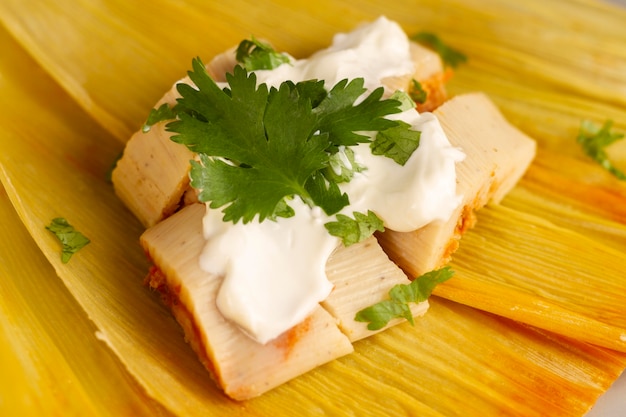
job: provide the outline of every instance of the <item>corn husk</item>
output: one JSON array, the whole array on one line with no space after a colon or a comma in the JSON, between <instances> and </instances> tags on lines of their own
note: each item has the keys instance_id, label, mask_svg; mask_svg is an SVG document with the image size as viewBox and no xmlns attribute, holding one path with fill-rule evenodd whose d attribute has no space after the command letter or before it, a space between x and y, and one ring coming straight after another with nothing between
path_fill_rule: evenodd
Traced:
<instances>
[{"instance_id":1,"label":"corn husk","mask_svg":"<svg viewBox=\"0 0 626 417\"><path fill-rule=\"evenodd\" d=\"M304 375L254 401L233 404L213 386L166 309L140 284L147 265L136 241L143 228L118 201L103 177L128 136L141 124L152 104L183 74L193 56L210 57L253 33L300 57L328 43L333 34L384 13L404 25L408 32L424 29L435 32L470 55L470 64L458 71L449 91L483 90L493 97L513 122L538 140L541 156L509 200L479 216L479 228L462 243L461 251L481 253L477 245L497 241L500 230L524 223L542 226L541 237L553 236L562 251L548 264L542 264L545 273L564 269L581 248L570 248L558 233L581 239L599 253L624 231L620 210L625 188L587 160L573 142L581 118L615 118L617 127L624 127L625 80L624 13L603 4L587 1L566 2L426 1L418 8L411 2L298 2L209 4L154 2L150 7L133 2L24 2L9 0L0 3L0 20L9 32L0 31L3 53L0 63L0 86L3 97L0 115L0 177L21 220L80 307L127 370L151 396L171 412L186 415L227 414L231 415L340 414L346 409L360 415L582 415L626 366L624 355L436 298L431 301L431 311L413 327L402 325L357 343L355 353ZM592 319L620 329L603 306L590 308L580 304L580 294L569 293L555 301L553 292L528 290L528 284L502 285L493 278L493 259L481 259L466 267L446 289L453 291L455 282L481 290L488 296L478 307L490 309L503 290L511 300L552 301L545 317L555 317L563 310L583 317L569 330L586 329L598 339L606 329L602 326L584 327ZM55 216L65 217L93 241L67 264L60 263L58 242L43 228ZM17 385L2 381L2 394L31 389L32 378L21 366L9 366ZM4 326L2 352L19 359L29 341L12 342ZM48 391L43 398L43 411L73 407ZM599 276L596 267L580 259L581 267L595 278L621 282L623 275ZM93 390L76 397L76 408L96 404ZM621 300L624 293L610 293L607 288L594 288L593 296ZM604 261L614 266L623 256L610 249ZM24 313L18 305L6 304L7 318ZM611 147L611 156L624 162L624 146ZM576 193L581 187L600 199L589 202ZM89 368L106 373L106 366L95 360ZM35 319L25 319L24 329L36 329ZM531 272L535 261L527 256L523 266ZM521 257L509 255L510 265L516 265ZM547 205L552 210L546 219L540 214ZM514 318L529 321L532 311ZM53 321L44 321L46 328L59 325ZM54 360L51 348L41 352ZM454 261L463 266L463 252ZM491 221L503 228L490 230ZM598 206L595 201L619 203ZM494 261L506 261L499 253ZM33 311L46 311L34 304Z\"/></svg>"},{"instance_id":2,"label":"corn husk","mask_svg":"<svg viewBox=\"0 0 626 417\"><path fill-rule=\"evenodd\" d=\"M35 416L62 415L70 416L87 415L97 416L114 415L146 415L165 416L170 415L162 406L148 397L142 388L128 373L115 354L97 338L98 328L90 321L63 284L24 228L10 202L4 188L0 188L0 213L3 223L0 233L0 339L0 367L2 374L0 397L0 409L3 415ZM26 256L30 262L22 262Z\"/></svg>"},{"instance_id":3,"label":"corn husk","mask_svg":"<svg viewBox=\"0 0 626 417\"><path fill-rule=\"evenodd\" d=\"M459 273L457 279L435 290L438 295L493 312L497 314L596 344L623 351L626 345L625 328L626 307L622 298L626 291L626 283L621 278L621 264L625 260L622 252L600 244L589 238L530 215L503 207L493 207L483 211L475 230L468 232L461 248L455 255L451 266ZM567 254L567 262L555 262L553 258Z\"/></svg>"}]
</instances>

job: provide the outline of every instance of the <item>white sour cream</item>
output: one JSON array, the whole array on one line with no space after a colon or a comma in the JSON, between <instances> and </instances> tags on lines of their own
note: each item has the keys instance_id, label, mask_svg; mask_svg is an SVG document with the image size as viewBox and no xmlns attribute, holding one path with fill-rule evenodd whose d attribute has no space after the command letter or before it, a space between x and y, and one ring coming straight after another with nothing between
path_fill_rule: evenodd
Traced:
<instances>
[{"instance_id":1,"label":"white sour cream","mask_svg":"<svg viewBox=\"0 0 626 417\"><path fill-rule=\"evenodd\" d=\"M380 17L370 24L364 25L349 33L335 35L331 46L317 52L307 59L295 60L272 70L265 70L255 71L258 83L265 83L276 87L286 80L297 82L312 79L324 80L326 87L330 88L343 79L365 78L365 88L374 89L381 86L380 80L387 77L399 76L414 73L414 66L411 57L409 40L400 26L384 17Z\"/></svg>"},{"instance_id":2,"label":"white sour cream","mask_svg":"<svg viewBox=\"0 0 626 417\"><path fill-rule=\"evenodd\" d=\"M333 286L327 279L325 273L326 261L339 242L328 233L323 224L331 220L318 208L312 209L298 198L294 198L290 203L296 214L289 218L278 218L276 222L270 221L232 224L223 222L221 211L208 208L203 221L204 232L207 242L200 259L200 266L211 273L225 276L217 297L217 305L222 315L235 322L248 334L261 343L267 342L304 320L318 304L330 294Z\"/></svg>"},{"instance_id":3,"label":"white sour cream","mask_svg":"<svg viewBox=\"0 0 626 417\"><path fill-rule=\"evenodd\" d=\"M217 305L223 316L236 323L251 337L262 343L267 343L303 320L331 293L332 287L325 274L327 258L340 242L328 234L324 224L335 219L327 217L319 208L311 209L297 197L289 203L296 212L295 217L270 221L232 224L223 222L221 211L207 208L203 226L207 243L200 258L200 266L208 272L225 276L218 294ZM339 184L343 191L348 193L351 204L341 212L351 216L353 211L366 212L371 209L384 221L385 227L399 231L412 231L435 221L446 221L461 201L456 194L456 177L455 164L465 156L461 151L451 146L435 116L429 113L420 114L413 109L388 117L403 120L421 133L420 145L403 167L387 157L372 155L368 143L353 147L357 162L367 169L356 174L349 183ZM382 78L412 74L414 70L408 38L397 24L382 17L371 23L360 27L350 33L336 35L330 47L302 60L294 60L275 69L256 71L257 82L277 87L286 79L296 82L311 79L323 79L328 89L343 79L363 77L368 90L379 87Z\"/></svg>"}]
</instances>

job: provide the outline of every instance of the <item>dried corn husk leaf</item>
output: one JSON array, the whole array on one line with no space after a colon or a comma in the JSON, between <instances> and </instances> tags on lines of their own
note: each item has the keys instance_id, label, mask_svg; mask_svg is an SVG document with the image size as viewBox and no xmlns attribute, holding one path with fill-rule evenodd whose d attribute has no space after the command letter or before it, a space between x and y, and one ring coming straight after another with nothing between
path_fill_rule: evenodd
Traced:
<instances>
[{"instance_id":1,"label":"dried corn husk leaf","mask_svg":"<svg viewBox=\"0 0 626 417\"><path fill-rule=\"evenodd\" d=\"M41 70L27 71L33 64L9 53L3 56L1 86L6 102L0 120L0 175L21 217L72 293L100 329L108 342L148 392L172 410L189 416L208 412L236 414L322 413L337 414L346 407L360 414L413 413L420 415L489 415L494 413L536 415L581 415L624 367L623 355L546 334L448 302L433 300L433 308L416 329L403 325L358 343L355 354L314 371L252 402L234 405L218 393L178 334L178 328L163 307L138 284L146 266L135 242L142 228L118 202L100 176L121 147L46 79L37 79ZM623 72L612 70L621 66L623 37L616 29L625 15L593 2L481 2L423 2L424 8L415 11L413 3L346 2L250 4L153 3L150 8L126 2L93 3L88 1L29 4L28 12L21 2L11 0L0 3L0 19L35 57L95 119L122 141L141 123L151 105L187 67L191 56L217 53L253 32L296 54L305 54L327 43L332 34L383 13L403 23L407 29L427 29L440 33L467 51L484 46L471 60L470 70L479 78L470 88L500 91L499 99L530 125L537 112L531 100L505 94L493 86L505 79L538 81L536 88L526 90L533 97L541 97L540 89L555 84L561 89L611 103L622 103ZM42 228L55 215L64 215L93 240L90 246L77 254L68 265L60 265L57 243ZM542 33L538 27L563 37L555 46L529 41L518 33ZM561 44L577 31L591 34L591 44L576 37L569 50ZM583 88L591 70L598 76L597 87L590 93ZM588 65L590 54L616 65ZM570 30L571 11L586 18ZM556 118L557 132L573 129ZM550 107L554 115L572 104ZM602 40L608 49L596 50L596 40ZM541 136L539 143L546 147L551 137ZM520 7L529 22L519 23ZM552 394L548 400L543 393L548 388ZM513 45L520 55L508 51ZM514 107L514 100L527 104Z\"/></svg>"},{"instance_id":2,"label":"dried corn husk leaf","mask_svg":"<svg viewBox=\"0 0 626 417\"><path fill-rule=\"evenodd\" d=\"M0 215L4 227L0 228L0 327L0 367L3 376L0 382L0 410L3 415L19 416L80 415L104 416L111 415L160 416L170 415L160 405L148 397L108 347L96 338L97 329L72 297L24 228L12 206L4 189L0 186Z\"/></svg>"},{"instance_id":3,"label":"dried corn husk leaf","mask_svg":"<svg viewBox=\"0 0 626 417\"><path fill-rule=\"evenodd\" d=\"M588 213L594 211L601 206L585 204L585 207L574 207L569 200L565 201L552 197L547 192L543 193L532 192L526 186L526 180L507 196L504 206L548 220L556 225L578 232L601 242L626 254L626 224ZM591 187L592 192L600 190L596 187Z\"/></svg>"},{"instance_id":4,"label":"dried corn husk leaf","mask_svg":"<svg viewBox=\"0 0 626 417\"><path fill-rule=\"evenodd\" d=\"M550 330L557 333L626 352L626 305L623 298L626 293L626 285L621 266L626 260L623 252L601 244L583 235L555 225L537 217L501 206L486 209L480 213L477 227L466 234L462 247L455 255L452 266L458 273L457 279L434 290L438 295ZM565 255L567 262L554 261Z\"/></svg>"},{"instance_id":5,"label":"dried corn husk leaf","mask_svg":"<svg viewBox=\"0 0 626 417\"><path fill-rule=\"evenodd\" d=\"M612 176L606 171L588 160L573 160L558 154L546 152L538 157L523 183L526 189L551 200L595 216L623 224L626 224L626 208L623 203L626 199L626 184ZM626 111L622 119L626 121Z\"/></svg>"}]
</instances>

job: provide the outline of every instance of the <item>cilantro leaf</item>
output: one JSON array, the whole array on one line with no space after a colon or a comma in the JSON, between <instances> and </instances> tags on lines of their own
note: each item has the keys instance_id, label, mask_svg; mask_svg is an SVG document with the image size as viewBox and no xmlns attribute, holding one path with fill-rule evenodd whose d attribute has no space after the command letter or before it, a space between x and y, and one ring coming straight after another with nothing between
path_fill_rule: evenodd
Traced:
<instances>
[{"instance_id":1,"label":"cilantro leaf","mask_svg":"<svg viewBox=\"0 0 626 417\"><path fill-rule=\"evenodd\" d=\"M396 121L385 119L386 115L400 112L405 103L395 99L382 99L382 87L363 98L365 91L363 78L341 81L327 92L323 81L283 82L278 88L256 83L256 75L239 66L226 76L228 87L222 89L210 77L200 59L196 58L192 63L192 70L188 73L193 85L177 84L180 97L172 110L177 118L166 125L166 130L174 133L170 139L186 146L198 155L198 161L193 161L190 174L192 187L199 189L199 199L214 208L223 207L224 221L250 222L258 215L259 221L293 213L286 200L297 195L310 206L317 205L329 215L337 213L349 203L349 197L337 187L338 179L327 172L332 159L340 147L370 141L369 137L355 132L384 130L402 125Z\"/></svg>"},{"instance_id":2,"label":"cilantro leaf","mask_svg":"<svg viewBox=\"0 0 626 417\"><path fill-rule=\"evenodd\" d=\"M364 309L359 311L355 316L355 320L361 322L368 322L368 330L378 330L384 327L392 320L396 318L406 318L413 326L414 322L409 306L409 302L418 303L428 300L435 286L453 277L454 272L451 268L446 266L446 267L426 273L407 284L399 284L391 288L389 292L390 299L382 301Z\"/></svg>"},{"instance_id":3,"label":"cilantro leaf","mask_svg":"<svg viewBox=\"0 0 626 417\"><path fill-rule=\"evenodd\" d=\"M357 212L353 212L354 219L342 214L336 214L337 221L326 223L325 226L331 235L341 238L345 247L362 241L373 235L375 231L384 231L383 222L374 212L368 210L367 215Z\"/></svg>"},{"instance_id":4,"label":"cilantro leaf","mask_svg":"<svg viewBox=\"0 0 626 417\"><path fill-rule=\"evenodd\" d=\"M355 133L359 131L379 131L395 126L397 122L384 118L383 116L400 112L401 103L395 99L380 100L385 89L381 87L376 89L357 105L354 104L357 99L367 91L364 87L364 78L357 78L349 82L345 79L337 83L330 91L325 99L313 110L318 118L318 127L321 132L328 133L329 139L334 146L350 146L369 141L369 137L363 134Z\"/></svg>"},{"instance_id":5,"label":"cilantro leaf","mask_svg":"<svg viewBox=\"0 0 626 417\"><path fill-rule=\"evenodd\" d=\"M268 93L264 85L255 90L256 81L253 74L248 75L242 68L235 68L234 75L230 78L231 96L212 86L206 100L220 103L221 109L216 110L206 103L194 107L198 109L206 108L215 113L199 112L207 122L195 117L180 115L181 120L168 125L168 129L179 133L179 140L200 152L200 163L194 163L192 170L192 186L202 189L199 198L205 202L209 201L213 209L229 204L224 210L224 220L236 222L241 219L249 223L257 213L260 221L273 216L276 207L284 197L295 195L311 198L305 186L313 174L325 167L328 157L324 151L328 145L325 135L313 135L315 128L315 118L311 111L309 101L286 83ZM182 100L192 99L199 91L185 89ZM237 163L229 163L215 157L226 158Z\"/></svg>"},{"instance_id":6,"label":"cilantro leaf","mask_svg":"<svg viewBox=\"0 0 626 417\"><path fill-rule=\"evenodd\" d=\"M176 114L175 110L166 103L164 103L156 109L153 108L150 113L146 121L142 127L142 132L147 133L154 124L164 121L172 120L172 119L176 118Z\"/></svg>"},{"instance_id":7,"label":"cilantro leaf","mask_svg":"<svg viewBox=\"0 0 626 417\"><path fill-rule=\"evenodd\" d=\"M411 81L411 86L409 91L409 95L412 100L416 103L422 104L426 102L427 96L427 92L423 88L421 84L417 80L413 79Z\"/></svg>"},{"instance_id":8,"label":"cilantro leaf","mask_svg":"<svg viewBox=\"0 0 626 417\"><path fill-rule=\"evenodd\" d=\"M405 111L416 108L416 103L409 93L399 90L397 90L392 94L391 99L399 101L401 103L399 107L400 111Z\"/></svg>"},{"instance_id":9,"label":"cilantro leaf","mask_svg":"<svg viewBox=\"0 0 626 417\"><path fill-rule=\"evenodd\" d=\"M289 63L290 61L289 57L285 54L276 52L269 44L259 41L253 35L250 40L243 40L238 46L236 52L236 59L245 69L249 71L275 68L285 63Z\"/></svg>"},{"instance_id":10,"label":"cilantro leaf","mask_svg":"<svg viewBox=\"0 0 626 417\"><path fill-rule=\"evenodd\" d=\"M62 245L62 252L61 259L63 263L68 263L72 255L85 246L91 241L82 234L74 229L67 221L66 219L60 217L53 219L46 229L54 233L61 243Z\"/></svg>"},{"instance_id":11,"label":"cilantro leaf","mask_svg":"<svg viewBox=\"0 0 626 417\"><path fill-rule=\"evenodd\" d=\"M172 136L171 140L185 145L193 152L228 158L235 163L255 158L256 148L266 142L264 128L264 115L269 93L266 84L261 84L257 90L256 77L253 73L248 74L243 68L236 66L233 74L226 74L231 90L222 90L210 77L200 59L196 58L193 62L193 70L188 73L190 78L197 87L182 83L176 86L181 97L177 101L176 107L178 114L178 119L167 124L166 129L177 134Z\"/></svg>"},{"instance_id":12,"label":"cilantro leaf","mask_svg":"<svg viewBox=\"0 0 626 417\"><path fill-rule=\"evenodd\" d=\"M273 215L268 218L275 221L277 217L287 218L292 217L296 214L292 207L290 207L287 203L286 199L284 199L280 201L279 202L275 208L274 211Z\"/></svg>"},{"instance_id":13,"label":"cilantro leaf","mask_svg":"<svg viewBox=\"0 0 626 417\"><path fill-rule=\"evenodd\" d=\"M320 207L328 214L333 214L339 212L341 209L349 204L349 198L347 194L341 192L336 182L328 182L322 173L311 176L304 186L310 196L312 205L316 205Z\"/></svg>"},{"instance_id":14,"label":"cilantro leaf","mask_svg":"<svg viewBox=\"0 0 626 417\"><path fill-rule=\"evenodd\" d=\"M318 80L315 79L311 80L307 80L299 82L295 84L291 81L284 81L294 87L298 92L301 95L308 98L311 102L311 107L314 108L318 107L322 101L328 97L328 92L325 87L325 82L322 80Z\"/></svg>"},{"instance_id":15,"label":"cilantro leaf","mask_svg":"<svg viewBox=\"0 0 626 417\"><path fill-rule=\"evenodd\" d=\"M581 123L577 138L577 142L582 146L583 151L616 177L621 180L626 180L626 174L622 171L613 165L609 159L605 148L616 141L624 138L624 134L621 133L611 132L613 121L607 120L600 129L590 121L586 120Z\"/></svg>"},{"instance_id":16,"label":"cilantro leaf","mask_svg":"<svg viewBox=\"0 0 626 417\"><path fill-rule=\"evenodd\" d=\"M461 52L448 46L435 34L426 32L421 32L412 36L411 39L437 52L445 65L454 68L467 61L467 56Z\"/></svg>"},{"instance_id":17,"label":"cilantro leaf","mask_svg":"<svg viewBox=\"0 0 626 417\"><path fill-rule=\"evenodd\" d=\"M369 322L367 328L372 331L384 328L392 319L399 318L404 318L413 323L413 319L409 305L395 302L391 300L384 300L360 311L355 315L355 320L361 322Z\"/></svg>"},{"instance_id":18,"label":"cilantro leaf","mask_svg":"<svg viewBox=\"0 0 626 417\"><path fill-rule=\"evenodd\" d=\"M374 141L369 144L373 155L383 155L392 159L400 165L404 166L412 154L417 148L420 142L421 132L412 130L410 125L404 122L400 121L398 126L394 127L378 132Z\"/></svg>"},{"instance_id":19,"label":"cilantro leaf","mask_svg":"<svg viewBox=\"0 0 626 417\"><path fill-rule=\"evenodd\" d=\"M329 158L328 166L324 172L324 176L335 183L349 182L353 178L354 173L361 172L366 168L359 164L356 160L354 152L350 147L340 147L336 153L332 154Z\"/></svg>"}]
</instances>

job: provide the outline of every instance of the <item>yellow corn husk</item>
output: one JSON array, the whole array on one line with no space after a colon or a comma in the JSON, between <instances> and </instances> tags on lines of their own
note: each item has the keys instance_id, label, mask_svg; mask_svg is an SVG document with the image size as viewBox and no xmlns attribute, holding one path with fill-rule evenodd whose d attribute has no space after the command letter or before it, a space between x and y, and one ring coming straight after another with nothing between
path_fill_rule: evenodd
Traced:
<instances>
[{"instance_id":1,"label":"yellow corn husk","mask_svg":"<svg viewBox=\"0 0 626 417\"><path fill-rule=\"evenodd\" d=\"M600 241L614 249L618 250L622 253L626 253L626 224L588 213L599 206L591 206L587 212L581 206L576 208L568 201L562 201L542 193L533 192L526 188L527 182L523 181L507 198L503 203L504 206L548 220L556 225L579 232L596 240Z\"/></svg>"},{"instance_id":2,"label":"yellow corn husk","mask_svg":"<svg viewBox=\"0 0 626 417\"><path fill-rule=\"evenodd\" d=\"M626 183L620 181L588 160L581 161L573 160L551 152L545 152L539 155L523 182L523 186L530 191L562 205L566 205L594 216L623 224L626 224L626 209L622 203L626 197Z\"/></svg>"},{"instance_id":3,"label":"yellow corn husk","mask_svg":"<svg viewBox=\"0 0 626 417\"><path fill-rule=\"evenodd\" d=\"M452 261L452 266L458 273L457 278L438 287L435 294L564 335L626 352L626 304L622 301L626 290L626 280L622 279L622 265L626 260L623 252L597 242L583 235L555 225L540 218L501 206L489 208L480 213L477 227L466 234L462 245ZM568 262L554 261L563 256Z\"/></svg>"},{"instance_id":4,"label":"yellow corn husk","mask_svg":"<svg viewBox=\"0 0 626 417\"><path fill-rule=\"evenodd\" d=\"M521 184L533 197L514 207L505 199L504 208L491 210L479 218L479 225L494 218L504 229L541 209L545 197L558 202L554 217L568 217L567 201L578 199L573 189L553 189L550 176L577 187L593 176L588 189L616 189L614 201L623 202L623 187L592 166L581 175L569 168L585 160L573 141L580 118L590 114L594 120L623 117L626 54L623 21L626 13L592 1L461 1L387 2L364 1L354 5L347 1L249 3L153 2L149 7L133 2L68 1L29 3L7 0L0 3L0 21L42 67L37 67L0 28L3 53L0 63L0 177L23 222L74 297L127 368L147 392L170 411L183 415L258 415L342 413L345 408L360 415L410 414L423 415L582 415L626 366L625 355L540 331L434 297L430 312L413 327L402 325L357 343L355 353L304 375L254 401L239 403L228 402L213 386L166 309L140 284L146 265L137 242L142 227L119 202L102 178L124 141L140 125L154 102L183 74L193 56L211 57L252 33L299 57L327 44L332 34L383 14L398 21L409 31L430 30L469 54L470 62L451 83L451 92L483 90L493 96L513 122L538 139L541 150L562 153L557 165L536 163ZM42 227L55 216L64 216L93 241L66 265L60 263L58 242ZM573 218L600 225L608 224L599 215L624 223L613 206L595 212L593 205L578 201ZM566 235L581 236L597 251L608 246L605 237L620 228L591 233L594 227L585 225ZM497 291L510 286L485 286L481 273L470 283L464 269L456 281ZM479 252L480 228L462 243L462 250ZM471 271L491 271L492 259L472 261ZM570 259L559 257L545 267L553 272L567 267ZM527 294L520 286L511 296L550 301L551 296ZM582 311L581 328L602 313ZM622 158L624 149L617 144L610 155ZM49 73L79 105L47 78ZM581 225L574 221L559 224L566 229ZM514 212L514 219L498 217L503 212ZM544 225L547 231L564 230L552 225ZM93 370L105 371L100 363L93 363ZM611 296L601 290L594 296Z\"/></svg>"},{"instance_id":5,"label":"yellow corn husk","mask_svg":"<svg viewBox=\"0 0 626 417\"><path fill-rule=\"evenodd\" d=\"M97 416L120 415L151 416L168 415L164 408L148 397L109 348L97 339L97 329L72 297L24 228L12 206L4 189L0 187L0 216L4 225L0 230L0 334L0 367L2 374L0 385L0 414L10 416L45 416L56 415L73 416L86 415ZM27 255L29 263L22 262Z\"/></svg>"}]
</instances>

